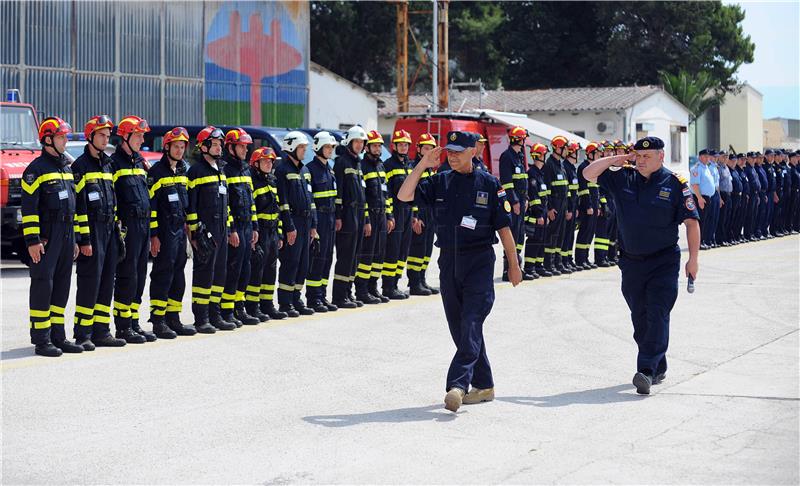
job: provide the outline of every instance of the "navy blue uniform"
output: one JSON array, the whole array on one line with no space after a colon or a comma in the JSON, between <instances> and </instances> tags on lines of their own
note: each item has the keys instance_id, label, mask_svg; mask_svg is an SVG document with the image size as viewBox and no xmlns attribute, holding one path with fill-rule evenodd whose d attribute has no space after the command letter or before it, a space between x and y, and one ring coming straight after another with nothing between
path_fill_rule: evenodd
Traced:
<instances>
[{"instance_id":1,"label":"navy blue uniform","mask_svg":"<svg viewBox=\"0 0 800 486\"><path fill-rule=\"evenodd\" d=\"M731 176L732 190L730 197L729 208L728 212L729 216L724 238L729 242L734 243L739 240L739 234L737 231L742 212L742 193L743 187L740 172L736 167L730 169Z\"/></svg>"},{"instance_id":2,"label":"navy blue uniform","mask_svg":"<svg viewBox=\"0 0 800 486\"><path fill-rule=\"evenodd\" d=\"M531 198L528 209L525 215L525 226L526 236L524 265L525 272L531 274L538 271L543 271L545 234L548 222L547 215L550 190L544 180L542 172L535 164L531 164L528 170L528 193ZM542 225L537 224L540 217L544 221Z\"/></svg>"},{"instance_id":3,"label":"navy blue uniform","mask_svg":"<svg viewBox=\"0 0 800 486\"><path fill-rule=\"evenodd\" d=\"M686 219L699 219L692 193L686 179L662 167L645 180L635 169L607 170L598 179L599 184L613 196L616 202L617 219L619 227L621 256L619 264L622 274L622 292L629 307L634 328L634 339L638 346L637 370L652 377L666 372L667 366L666 355L669 335L669 315L678 295L678 279L680 263L680 251L678 245L678 227Z\"/></svg>"},{"instance_id":4,"label":"navy blue uniform","mask_svg":"<svg viewBox=\"0 0 800 486\"><path fill-rule=\"evenodd\" d=\"M584 160L577 169L578 185L578 210L580 213L578 220L579 226L578 233L575 245L575 263L578 265L584 265L589 263L588 256L591 245L596 229L599 209L600 205L599 188L598 183L587 181L583 175L583 170L590 164L589 160ZM591 208L592 214L587 214Z\"/></svg>"},{"instance_id":5,"label":"navy blue uniform","mask_svg":"<svg viewBox=\"0 0 800 486\"><path fill-rule=\"evenodd\" d=\"M279 239L282 235L282 230L279 218L279 203L275 178L274 174L265 174L256 169L252 169L253 195L255 201L258 224L259 238L257 245L261 248L261 252L253 252L251 259L251 277L246 293L246 300L249 308L248 313L254 315L256 310L252 306L258 305L261 312L272 317L275 313L273 304L277 267Z\"/></svg>"},{"instance_id":6,"label":"navy blue uniform","mask_svg":"<svg viewBox=\"0 0 800 486\"><path fill-rule=\"evenodd\" d=\"M341 229L336 233L336 263L334 269L334 279L332 293L332 298L335 305L351 299L352 286L356 276L357 266L357 256L360 250L363 239L364 225L370 223L369 214L366 209L365 183L358 156L352 153L348 147L335 159L334 168L337 187L336 208L336 218L342 221Z\"/></svg>"},{"instance_id":7,"label":"navy blue uniform","mask_svg":"<svg viewBox=\"0 0 800 486\"><path fill-rule=\"evenodd\" d=\"M335 225L336 213L337 183L334 172L326 161L317 156L306 166L311 176L311 187L317 214L317 244L312 245L313 251L310 255L309 271L306 282L306 298L309 306L314 307L326 300L328 281L333 260L333 254L336 235Z\"/></svg>"},{"instance_id":8,"label":"navy blue uniform","mask_svg":"<svg viewBox=\"0 0 800 486\"><path fill-rule=\"evenodd\" d=\"M384 162L389 192L389 196L393 201L392 205L395 228L387 237L386 253L382 273L382 285L384 294L394 294L398 292L398 282L406 265L411 241L411 226L412 206L404 201L400 201L397 197L400 188L411 170L408 156L394 152L392 156Z\"/></svg>"},{"instance_id":9,"label":"navy blue uniform","mask_svg":"<svg viewBox=\"0 0 800 486\"><path fill-rule=\"evenodd\" d=\"M433 229L428 226L431 225L431 215L429 209L414 206L412 215L423 223L422 231L419 235L412 231L407 268L407 274L410 286L420 285L425 286L425 273L430 261L433 247L434 233ZM421 181L435 173L430 169L425 169L421 175ZM416 166L421 158L418 153L417 159L412 164L412 168Z\"/></svg>"},{"instance_id":10,"label":"navy blue uniform","mask_svg":"<svg viewBox=\"0 0 800 486\"><path fill-rule=\"evenodd\" d=\"M364 237L358 257L358 264L355 283L357 299L366 298L370 294L379 298L381 294L378 290L378 283L383 269L387 237L387 221L395 219L392 213L394 200L389 194L386 176L385 168L380 158L366 153L361 163L365 188L366 201L372 230L369 237Z\"/></svg>"},{"instance_id":11,"label":"navy blue uniform","mask_svg":"<svg viewBox=\"0 0 800 486\"><path fill-rule=\"evenodd\" d=\"M756 165L755 170L760 182L759 197L760 204L756 218L756 236L763 239L766 235L767 216L769 209L770 182L766 171L763 164Z\"/></svg>"},{"instance_id":12,"label":"navy blue uniform","mask_svg":"<svg viewBox=\"0 0 800 486\"><path fill-rule=\"evenodd\" d=\"M561 160L551 154L546 161L542 169L544 180L550 190L549 199L550 209L555 210L555 219L548 222L545 243L544 268L549 271L562 268L560 251L564 236L568 199L569 183Z\"/></svg>"},{"instance_id":13,"label":"navy blue uniform","mask_svg":"<svg viewBox=\"0 0 800 486\"><path fill-rule=\"evenodd\" d=\"M745 238L752 239L756 237L757 233L757 225L759 209L761 205L761 184L759 176L754 166L749 161L745 167L745 173L749 183L748 204L745 221L744 230Z\"/></svg>"},{"instance_id":14,"label":"navy blue uniform","mask_svg":"<svg viewBox=\"0 0 800 486\"><path fill-rule=\"evenodd\" d=\"M425 207L431 209L440 254L439 258L441 293L451 335L457 349L448 371L446 389L459 388L466 391L471 383L476 388L485 389L493 387L493 379L483 337L483 324L493 305L494 299L493 276L495 254L492 245L497 242L495 231L511 226L510 206L498 181L485 171L474 171L468 175L453 171L446 171L432 176L420 182L416 190L415 202L420 208Z\"/></svg>"},{"instance_id":15,"label":"navy blue uniform","mask_svg":"<svg viewBox=\"0 0 800 486\"><path fill-rule=\"evenodd\" d=\"M500 155L499 166L500 182L511 204L519 204L520 214L511 213L511 230L515 241L517 254L522 252L524 245L524 220L528 198L528 177L525 167L525 160L524 149L517 152L510 146ZM504 273L508 268L508 263L504 254Z\"/></svg>"},{"instance_id":16,"label":"navy blue uniform","mask_svg":"<svg viewBox=\"0 0 800 486\"><path fill-rule=\"evenodd\" d=\"M80 246L92 245L92 256L79 255L76 266L77 282L74 334L77 340L89 338L101 339L110 335L111 302L118 254L115 224L116 198L113 188L113 177L110 158L103 152L99 153L99 159L92 156L87 145L82 153L71 166L75 181L77 197L76 204L76 218L78 225L77 241Z\"/></svg>"},{"instance_id":17,"label":"navy blue uniform","mask_svg":"<svg viewBox=\"0 0 800 486\"><path fill-rule=\"evenodd\" d=\"M577 221L576 212L578 211L579 199L578 193L579 191L579 181L576 166L568 160L564 160L563 164L565 175L568 181L567 204L567 211L573 214L571 219L565 222L564 238L559 253L562 260L562 264L568 267L574 266L572 259Z\"/></svg>"}]
</instances>

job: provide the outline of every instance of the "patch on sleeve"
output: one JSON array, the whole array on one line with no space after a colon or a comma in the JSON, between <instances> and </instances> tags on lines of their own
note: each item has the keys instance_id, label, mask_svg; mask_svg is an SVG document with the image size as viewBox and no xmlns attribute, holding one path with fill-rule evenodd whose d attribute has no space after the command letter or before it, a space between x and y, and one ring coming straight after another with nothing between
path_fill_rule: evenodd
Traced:
<instances>
[{"instance_id":1,"label":"patch on sleeve","mask_svg":"<svg viewBox=\"0 0 800 486\"><path fill-rule=\"evenodd\" d=\"M26 183L31 184L36 180L36 174L32 173L29 173L25 175L25 179Z\"/></svg>"},{"instance_id":2,"label":"patch on sleeve","mask_svg":"<svg viewBox=\"0 0 800 486\"><path fill-rule=\"evenodd\" d=\"M692 197L687 197L685 200L685 205L686 209L690 211L695 211L696 207L694 200Z\"/></svg>"},{"instance_id":3,"label":"patch on sleeve","mask_svg":"<svg viewBox=\"0 0 800 486\"><path fill-rule=\"evenodd\" d=\"M504 208L509 214L511 211L511 206L510 202L506 200L505 202L504 200Z\"/></svg>"},{"instance_id":4,"label":"patch on sleeve","mask_svg":"<svg viewBox=\"0 0 800 486\"><path fill-rule=\"evenodd\" d=\"M506 193L504 189L501 188L497 193L497 196L503 198L501 197L506 197Z\"/></svg>"}]
</instances>

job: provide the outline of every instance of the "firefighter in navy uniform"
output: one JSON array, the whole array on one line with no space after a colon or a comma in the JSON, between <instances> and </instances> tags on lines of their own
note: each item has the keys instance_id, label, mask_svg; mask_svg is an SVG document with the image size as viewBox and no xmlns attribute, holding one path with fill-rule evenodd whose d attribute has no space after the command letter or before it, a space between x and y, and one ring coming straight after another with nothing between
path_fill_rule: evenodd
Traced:
<instances>
[{"instance_id":1,"label":"firefighter in navy uniform","mask_svg":"<svg viewBox=\"0 0 800 486\"><path fill-rule=\"evenodd\" d=\"M559 134L551 140L552 153L547 159L542 170L544 181L550 191L549 198L548 220L545 245L544 269L554 275L559 275L572 272L561 264L560 249L563 241L568 207L568 189L569 181L566 176L562 162L566 155L568 140Z\"/></svg>"},{"instance_id":2,"label":"firefighter in navy uniform","mask_svg":"<svg viewBox=\"0 0 800 486\"><path fill-rule=\"evenodd\" d=\"M225 281L228 245L227 243L230 225L228 210L228 189L225 175L220 167L224 134L220 129L210 126L200 131L197 137L199 153L195 162L187 171L189 203L187 218L193 250L192 309L195 320L194 326L198 333L212 334L219 330L232 330L236 328L235 324L222 319L220 313L220 304Z\"/></svg>"},{"instance_id":3,"label":"firefighter in navy uniform","mask_svg":"<svg viewBox=\"0 0 800 486\"><path fill-rule=\"evenodd\" d=\"M597 158L599 146L598 142L590 142L585 149L586 159L577 167L578 189L578 196L579 200L578 209L578 223L579 227L575 245L575 266L588 270L598 267L594 264L589 262L588 255L596 229L600 203L599 198L599 185L595 182L589 182L583 175L583 171L591 162Z\"/></svg>"},{"instance_id":4,"label":"firefighter in navy uniform","mask_svg":"<svg viewBox=\"0 0 800 486\"><path fill-rule=\"evenodd\" d=\"M113 178L110 159L104 152L110 138L113 123L107 115L94 116L85 124L84 133L87 143L82 154L71 164L76 190L76 219L78 226L76 237L80 250L76 265L77 283L74 334L77 343L82 345L86 351L92 351L95 346L118 347L126 345L125 340L113 337L110 332L112 294L117 258L118 234L115 222L116 198L113 188Z\"/></svg>"},{"instance_id":5,"label":"firefighter in navy uniform","mask_svg":"<svg viewBox=\"0 0 800 486\"><path fill-rule=\"evenodd\" d=\"M410 294L425 296L439 293L438 289L427 284L425 274L431 258L433 246L434 235L432 215L428 208L413 206L412 211L412 233L407 266L407 272ZM436 147L436 141L430 133L422 133L419 138L417 144L417 153L411 168L416 166L425 154ZM422 172L421 181L434 174L433 169L429 168Z\"/></svg>"},{"instance_id":6,"label":"firefighter in navy uniform","mask_svg":"<svg viewBox=\"0 0 800 486\"><path fill-rule=\"evenodd\" d=\"M398 282L406 265L411 239L411 227L412 205L397 199L397 194L405 179L411 170L408 152L412 142L410 133L401 129L393 132L392 139L393 149L392 156L384 162L387 178L387 184L389 191L389 196L392 200L393 217L395 221L395 229L388 234L385 258L382 272L383 294L393 300L401 300L409 298L409 294L398 289Z\"/></svg>"},{"instance_id":7,"label":"firefighter in navy uniform","mask_svg":"<svg viewBox=\"0 0 800 486\"><path fill-rule=\"evenodd\" d=\"M287 318L287 314L276 309L273 302L277 268L278 252L283 243L279 215L279 204L273 166L278 157L272 147L260 147L253 152L250 159L253 187L253 196L255 201L257 218L259 225L259 238L256 248L251 257L251 275L246 294L246 307L249 314L257 317L263 322L272 319L278 320Z\"/></svg>"},{"instance_id":8,"label":"firefighter in navy uniform","mask_svg":"<svg viewBox=\"0 0 800 486\"><path fill-rule=\"evenodd\" d=\"M378 281L381 277L386 246L387 232L391 232L394 228L394 219L392 213L392 200L388 195L388 189L385 170L381 157L381 151L384 141L379 132L372 130L367 135L366 151L361 164L365 189L366 200L371 224L371 232L369 236L365 236L358 257L358 264L355 283L356 293L355 297L360 301L367 303L389 302L389 298L383 295L378 289Z\"/></svg>"},{"instance_id":9,"label":"firefighter in navy uniform","mask_svg":"<svg viewBox=\"0 0 800 486\"><path fill-rule=\"evenodd\" d=\"M341 308L351 308L364 306L364 302L355 298L352 294L352 285L355 280L357 268L357 258L364 236L370 236L372 230L366 205L365 187L359 158L368 136L361 126L353 126L347 132L334 164L334 169L337 187L336 208L336 260L332 293L332 303ZM375 303L373 298L369 303Z\"/></svg>"},{"instance_id":10,"label":"firefighter in navy uniform","mask_svg":"<svg viewBox=\"0 0 800 486\"><path fill-rule=\"evenodd\" d=\"M251 252L254 248L259 237L255 203L254 204L252 178L247 158L248 147L252 142L252 137L240 128L233 128L226 133L223 149L223 165L222 170L225 175L228 189L229 218L231 222L228 244L226 275L221 304L221 316L223 320L234 323L238 327L245 325L255 325L261 322L258 318L247 313L245 307L245 291L250 279L250 266Z\"/></svg>"},{"instance_id":11,"label":"firefighter in navy uniform","mask_svg":"<svg viewBox=\"0 0 800 486\"><path fill-rule=\"evenodd\" d=\"M144 142L144 134L150 131L147 121L137 116L127 116L121 120L117 128L117 135L122 139L111 157L112 161L114 188L117 198L117 215L125 231L124 243L125 247L124 258L117 264L114 292L114 319L117 338L125 339L127 343L140 343L156 341L156 335L141 328L139 322L139 309L145 285L149 250L151 209L146 177L146 163L139 153L140 149Z\"/></svg>"},{"instance_id":12,"label":"firefighter in navy uniform","mask_svg":"<svg viewBox=\"0 0 800 486\"><path fill-rule=\"evenodd\" d=\"M186 286L184 270L187 260L187 230L186 217L188 206L188 181L184 156L189 139L188 131L182 127L175 127L164 135L162 143L164 155L148 172L148 181L151 211L150 231L151 254L154 258L150 278L150 320L153 325L153 331L158 338L172 339L178 336L190 336L197 333L193 327L183 325L179 318Z\"/></svg>"},{"instance_id":13,"label":"firefighter in navy uniform","mask_svg":"<svg viewBox=\"0 0 800 486\"><path fill-rule=\"evenodd\" d=\"M563 164L566 178L569 182L568 186L567 201L567 210L563 242L559 252L561 259L562 265L569 270L574 272L583 270L583 266L577 267L573 261L573 250L575 239L575 232L577 220L576 216L578 209L579 199L578 195L579 183L576 166L578 162L578 156L581 148L579 143L571 141L568 145L568 152Z\"/></svg>"},{"instance_id":14,"label":"firefighter in navy uniform","mask_svg":"<svg viewBox=\"0 0 800 486\"><path fill-rule=\"evenodd\" d=\"M303 315L314 315L314 310L306 306L300 295L307 275L311 242L316 238L316 214L311 187L311 175L302 163L309 141L303 132L292 131L285 135L282 144L282 149L288 158L281 161L275 169L276 182L285 242L279 252L280 265L278 278L279 282L278 289L279 310L294 318Z\"/></svg>"},{"instance_id":15,"label":"firefighter in navy uniform","mask_svg":"<svg viewBox=\"0 0 800 486\"><path fill-rule=\"evenodd\" d=\"M544 181L542 170L544 163L544 158L547 153L547 147L539 142L531 146L531 158L533 162L528 169L528 193L531 198L528 209L525 215L525 224L526 238L524 262L524 274L528 275L528 280L552 275L543 268L544 256L544 246L549 195L549 190Z\"/></svg>"},{"instance_id":16,"label":"firefighter in navy uniform","mask_svg":"<svg viewBox=\"0 0 800 486\"><path fill-rule=\"evenodd\" d=\"M76 194L73 175L68 165L70 160L64 156L67 138L72 129L63 119L50 117L43 120L39 128L39 139L43 147L41 155L31 162L23 172L21 184L23 190L21 209L24 239L31 259L30 270L29 315L31 343L35 345L35 353L42 356L55 357L61 356L62 352L79 353L84 351L84 346L66 340L64 314L70 290L72 263L78 254L78 247L75 242L76 220Z\"/></svg>"},{"instance_id":17,"label":"firefighter in navy uniform","mask_svg":"<svg viewBox=\"0 0 800 486\"><path fill-rule=\"evenodd\" d=\"M524 217L527 211L528 201L528 191L527 173L525 167L525 158L524 143L527 136L527 130L520 126L515 126L508 130L509 147L501 154L499 164L500 182L512 206L511 222L511 230L514 237L518 256L524 248ZM507 269L508 263L504 256L504 264L503 281L508 281ZM529 275L523 275L523 278L531 279Z\"/></svg>"},{"instance_id":18,"label":"firefighter in navy uniform","mask_svg":"<svg viewBox=\"0 0 800 486\"><path fill-rule=\"evenodd\" d=\"M317 239L312 245L309 268L306 284L306 293L307 305L317 312L337 311L338 307L327 300L327 286L333 261L333 256L336 234L336 213L337 183L334 173L329 164L338 142L328 131L321 131L316 134L313 141L314 159L306 165L311 177L311 185L317 216Z\"/></svg>"}]
</instances>

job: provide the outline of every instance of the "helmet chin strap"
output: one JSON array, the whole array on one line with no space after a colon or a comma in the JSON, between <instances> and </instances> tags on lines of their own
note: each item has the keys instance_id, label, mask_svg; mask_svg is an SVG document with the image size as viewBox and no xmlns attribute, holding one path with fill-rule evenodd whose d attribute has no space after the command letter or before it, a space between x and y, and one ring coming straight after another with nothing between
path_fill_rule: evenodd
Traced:
<instances>
[{"instance_id":1,"label":"helmet chin strap","mask_svg":"<svg viewBox=\"0 0 800 486\"><path fill-rule=\"evenodd\" d=\"M64 154L64 151L61 151L52 143L53 137L49 135L45 138L45 140L50 139L50 142L42 142L42 145L46 147L50 147L60 156Z\"/></svg>"},{"instance_id":2,"label":"helmet chin strap","mask_svg":"<svg viewBox=\"0 0 800 486\"><path fill-rule=\"evenodd\" d=\"M100 148L95 145L94 144L93 139L94 141L94 132L92 132L91 136L89 139L89 143L94 149L98 151L98 155L103 152L103 149Z\"/></svg>"}]
</instances>

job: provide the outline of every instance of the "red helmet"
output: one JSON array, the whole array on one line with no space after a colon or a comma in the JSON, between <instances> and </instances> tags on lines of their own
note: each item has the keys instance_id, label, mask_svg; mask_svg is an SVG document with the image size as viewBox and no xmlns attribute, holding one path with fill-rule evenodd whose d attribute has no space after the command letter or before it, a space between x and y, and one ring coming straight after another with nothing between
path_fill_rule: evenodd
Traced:
<instances>
[{"instance_id":1,"label":"red helmet","mask_svg":"<svg viewBox=\"0 0 800 486\"><path fill-rule=\"evenodd\" d=\"M270 159L273 161L277 159L277 155L274 149L265 145L264 147L260 147L254 151L251 156L249 162L251 166L256 167L258 162L262 159Z\"/></svg>"},{"instance_id":2,"label":"red helmet","mask_svg":"<svg viewBox=\"0 0 800 486\"><path fill-rule=\"evenodd\" d=\"M591 142L586 146L585 151L587 155L596 152L600 147L600 145L596 142Z\"/></svg>"},{"instance_id":3,"label":"red helmet","mask_svg":"<svg viewBox=\"0 0 800 486\"><path fill-rule=\"evenodd\" d=\"M150 131L150 128L147 121L144 119L134 115L130 115L121 120L117 128L117 133L120 137L125 138L130 134L135 133L146 133Z\"/></svg>"},{"instance_id":4,"label":"red helmet","mask_svg":"<svg viewBox=\"0 0 800 486\"><path fill-rule=\"evenodd\" d=\"M614 143L606 140L606 141L603 142L604 150L607 151L613 151L615 147L614 148Z\"/></svg>"},{"instance_id":5,"label":"red helmet","mask_svg":"<svg viewBox=\"0 0 800 486\"><path fill-rule=\"evenodd\" d=\"M567 138L561 135L557 135L551 139L551 146L555 149L557 149L565 147L568 143L568 142Z\"/></svg>"},{"instance_id":6,"label":"red helmet","mask_svg":"<svg viewBox=\"0 0 800 486\"><path fill-rule=\"evenodd\" d=\"M579 151L581 148L580 142L573 141L569 142L567 147L569 151L574 153Z\"/></svg>"},{"instance_id":7,"label":"red helmet","mask_svg":"<svg viewBox=\"0 0 800 486\"><path fill-rule=\"evenodd\" d=\"M179 141L183 141L188 143L189 139L189 135L187 129L183 127L175 127L164 135L162 144L165 148L169 143Z\"/></svg>"},{"instance_id":8,"label":"red helmet","mask_svg":"<svg viewBox=\"0 0 800 486\"><path fill-rule=\"evenodd\" d=\"M615 149L624 149L626 148L626 144L619 139L617 139L613 142L614 148Z\"/></svg>"},{"instance_id":9,"label":"red helmet","mask_svg":"<svg viewBox=\"0 0 800 486\"><path fill-rule=\"evenodd\" d=\"M46 136L54 137L60 135L66 135L72 132L72 128L67 122L60 118L56 117L48 117L41 122L39 129L39 140L42 141Z\"/></svg>"},{"instance_id":10,"label":"red helmet","mask_svg":"<svg viewBox=\"0 0 800 486\"><path fill-rule=\"evenodd\" d=\"M242 128L235 128L228 131L225 136L224 141L224 145L248 145L253 143L252 137Z\"/></svg>"},{"instance_id":11,"label":"red helmet","mask_svg":"<svg viewBox=\"0 0 800 486\"><path fill-rule=\"evenodd\" d=\"M519 126L515 126L508 130L508 137L511 142L518 142L523 140L528 136L527 130L523 127Z\"/></svg>"},{"instance_id":12,"label":"red helmet","mask_svg":"<svg viewBox=\"0 0 800 486\"><path fill-rule=\"evenodd\" d=\"M367 133L367 139L366 143L367 145L377 143L381 144L385 143L380 133L376 130L372 130Z\"/></svg>"},{"instance_id":13,"label":"red helmet","mask_svg":"<svg viewBox=\"0 0 800 486\"><path fill-rule=\"evenodd\" d=\"M224 140L225 136L221 130L213 126L208 126L199 132L197 136L197 145L206 144L210 145L212 139Z\"/></svg>"},{"instance_id":14,"label":"red helmet","mask_svg":"<svg viewBox=\"0 0 800 486\"><path fill-rule=\"evenodd\" d=\"M438 144L432 134L428 133L424 133L422 134L421 134L417 142L418 147L419 146L427 145L434 146L434 147Z\"/></svg>"},{"instance_id":15,"label":"red helmet","mask_svg":"<svg viewBox=\"0 0 800 486\"><path fill-rule=\"evenodd\" d=\"M547 152L547 148L544 144L538 143L537 143L533 145L531 149L531 153L532 157L541 158L545 157L544 156Z\"/></svg>"},{"instance_id":16,"label":"red helmet","mask_svg":"<svg viewBox=\"0 0 800 486\"><path fill-rule=\"evenodd\" d=\"M87 140L91 140L93 133L98 130L106 128L112 129L114 126L113 122L108 115L98 115L100 116L95 116L89 119L85 125L84 130L84 135Z\"/></svg>"},{"instance_id":17,"label":"red helmet","mask_svg":"<svg viewBox=\"0 0 800 486\"><path fill-rule=\"evenodd\" d=\"M407 143L412 144L411 134L405 130L401 129L397 130L393 133L392 143Z\"/></svg>"}]
</instances>

